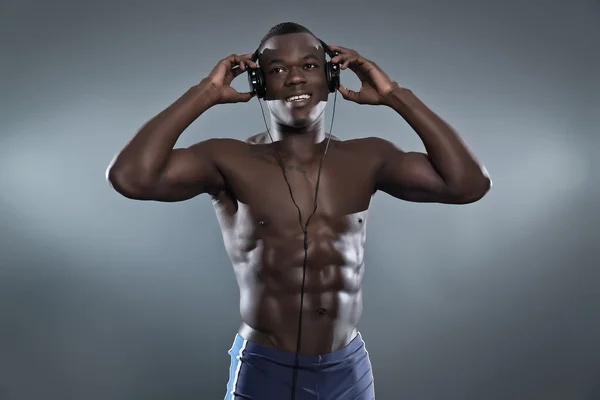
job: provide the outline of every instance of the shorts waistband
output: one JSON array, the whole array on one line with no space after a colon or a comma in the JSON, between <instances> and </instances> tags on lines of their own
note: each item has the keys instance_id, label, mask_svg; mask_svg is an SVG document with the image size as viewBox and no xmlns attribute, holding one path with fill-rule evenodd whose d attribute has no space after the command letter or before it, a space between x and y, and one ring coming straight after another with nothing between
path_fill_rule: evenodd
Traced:
<instances>
[{"instance_id":1,"label":"shorts waistband","mask_svg":"<svg viewBox=\"0 0 600 400\"><path fill-rule=\"evenodd\" d=\"M233 345L229 352L230 355L236 355L241 358L248 357L259 357L280 364L291 366L295 365L296 357L295 353L261 345L247 340L242 337L238 334L236 334ZM359 331L349 344L339 349L332 352L319 355L298 354L299 366L314 366L331 364L335 364L345 360L352 356L358 352L365 352L365 344Z\"/></svg>"}]
</instances>

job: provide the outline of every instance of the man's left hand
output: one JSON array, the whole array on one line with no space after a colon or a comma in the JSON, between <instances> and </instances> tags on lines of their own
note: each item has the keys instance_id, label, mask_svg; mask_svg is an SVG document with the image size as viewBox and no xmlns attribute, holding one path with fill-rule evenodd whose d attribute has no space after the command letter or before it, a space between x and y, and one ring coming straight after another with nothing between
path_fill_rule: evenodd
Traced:
<instances>
[{"instance_id":1,"label":"man's left hand","mask_svg":"<svg viewBox=\"0 0 600 400\"><path fill-rule=\"evenodd\" d=\"M328 45L331 50L340 53L331 59L331 63L340 63L341 70L349 69L353 71L361 81L361 89L357 92L351 90L340 84L339 91L345 99L359 104L378 105L385 105L389 104L388 97L395 88L399 86L397 82L391 80L388 75L383 72L382 69L373 62L363 57L354 50L345 48L340 46Z\"/></svg>"}]
</instances>

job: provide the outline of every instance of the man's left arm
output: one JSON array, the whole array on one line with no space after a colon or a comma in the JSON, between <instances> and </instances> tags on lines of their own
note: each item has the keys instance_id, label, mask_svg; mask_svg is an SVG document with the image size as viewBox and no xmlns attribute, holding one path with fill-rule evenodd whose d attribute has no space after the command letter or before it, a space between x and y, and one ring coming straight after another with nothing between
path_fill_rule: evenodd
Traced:
<instances>
[{"instance_id":1,"label":"man's left arm","mask_svg":"<svg viewBox=\"0 0 600 400\"><path fill-rule=\"evenodd\" d=\"M374 62L366 59L353 50L338 46L330 46L331 50L339 53L330 60L334 63L340 62L342 70L349 68L356 74L362 84L359 92L350 90L342 85L338 89L345 99L360 104L389 106L402 116L421 138L426 149L426 154L414 152L405 153L389 142L382 139L372 138L373 149L380 159L380 166L376 179L376 189L383 191L397 198L418 202L435 202L453 204L465 204L478 201L491 189L491 180L486 170L474 157L454 129L428 107L409 90L392 81Z\"/></svg>"},{"instance_id":2,"label":"man's left arm","mask_svg":"<svg viewBox=\"0 0 600 400\"><path fill-rule=\"evenodd\" d=\"M405 152L385 140L378 140L377 153L381 155L381 166L377 178L377 189L404 200L419 202L435 202L453 204L467 204L480 200L491 188L491 180L484 166L477 161L455 130L428 107L409 90L394 82L393 89L387 97L385 104L397 112L413 129L420 137L426 150L426 154L417 152Z\"/></svg>"}]
</instances>

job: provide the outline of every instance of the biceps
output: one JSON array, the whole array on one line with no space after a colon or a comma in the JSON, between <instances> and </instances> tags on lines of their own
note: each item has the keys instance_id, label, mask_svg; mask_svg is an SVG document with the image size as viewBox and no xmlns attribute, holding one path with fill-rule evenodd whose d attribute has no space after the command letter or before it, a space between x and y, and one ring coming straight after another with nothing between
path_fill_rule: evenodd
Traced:
<instances>
[{"instance_id":1,"label":"biceps","mask_svg":"<svg viewBox=\"0 0 600 400\"><path fill-rule=\"evenodd\" d=\"M450 201L448 190L444 182L430 162L428 156L422 153L412 152L410 153L399 153L393 156L381 169L379 176L377 189L403 200L421 202L443 202Z\"/></svg>"},{"instance_id":2,"label":"biceps","mask_svg":"<svg viewBox=\"0 0 600 400\"><path fill-rule=\"evenodd\" d=\"M156 185L154 192L154 200L165 201L180 201L189 199L203 193L211 193L219 191L224 185L224 180L220 172L214 163L207 157L203 157L197 153L189 149L174 149L167 164L160 177Z\"/></svg>"}]
</instances>

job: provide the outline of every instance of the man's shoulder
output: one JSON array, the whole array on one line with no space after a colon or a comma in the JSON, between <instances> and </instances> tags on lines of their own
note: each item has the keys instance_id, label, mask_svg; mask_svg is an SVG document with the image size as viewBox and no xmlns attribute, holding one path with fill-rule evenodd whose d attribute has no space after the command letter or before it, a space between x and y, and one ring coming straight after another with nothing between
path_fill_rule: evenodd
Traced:
<instances>
[{"instance_id":1,"label":"man's shoulder","mask_svg":"<svg viewBox=\"0 0 600 400\"><path fill-rule=\"evenodd\" d=\"M222 155L230 155L237 152L242 151L249 146L245 141L233 138L208 138L210 139L203 140L192 145L187 149L197 154L204 154L202 155L210 154L215 156Z\"/></svg>"},{"instance_id":2,"label":"man's shoulder","mask_svg":"<svg viewBox=\"0 0 600 400\"><path fill-rule=\"evenodd\" d=\"M382 166L391 160L397 160L399 155L403 154L403 151L390 141L381 137L373 136L363 137L346 140L340 143L338 148L352 157L349 157L357 162L360 161L368 163L369 165Z\"/></svg>"},{"instance_id":3,"label":"man's shoulder","mask_svg":"<svg viewBox=\"0 0 600 400\"><path fill-rule=\"evenodd\" d=\"M380 153L383 151L387 151L395 146L394 144L387 140L383 138L374 136L364 137L356 138L345 140L342 143L344 147L355 150L359 152L367 154Z\"/></svg>"}]
</instances>

